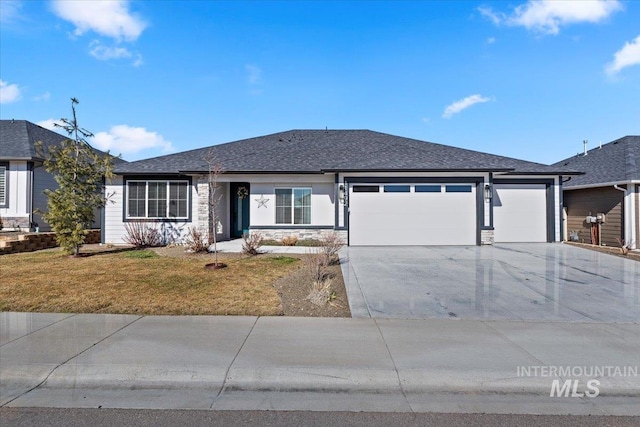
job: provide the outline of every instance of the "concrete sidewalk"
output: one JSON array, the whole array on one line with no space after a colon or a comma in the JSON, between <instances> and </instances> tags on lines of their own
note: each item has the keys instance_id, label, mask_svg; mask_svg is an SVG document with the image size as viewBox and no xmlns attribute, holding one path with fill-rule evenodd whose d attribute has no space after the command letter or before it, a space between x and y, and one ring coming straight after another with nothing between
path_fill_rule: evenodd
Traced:
<instances>
[{"instance_id":1,"label":"concrete sidewalk","mask_svg":"<svg viewBox=\"0 0 640 427\"><path fill-rule=\"evenodd\" d=\"M294 254L301 254L310 253L318 249L317 247L293 246L271 246L265 245L260 247L259 251L262 253ZM241 253L242 251L243 239L234 239L225 241L217 242L217 250L222 253L226 252L229 253Z\"/></svg>"},{"instance_id":2,"label":"concrete sidewalk","mask_svg":"<svg viewBox=\"0 0 640 427\"><path fill-rule=\"evenodd\" d=\"M586 380L598 379L598 397L549 397L555 375L523 376L522 367L575 367L586 370L596 367L636 367L640 364L640 324L623 324L490 321L250 317L95 315L8 313L0 313L0 404L10 406L222 409L337 410L363 411L464 412L640 415L640 377L632 375L578 376L563 380L579 380L578 392L586 391Z\"/></svg>"}]
</instances>

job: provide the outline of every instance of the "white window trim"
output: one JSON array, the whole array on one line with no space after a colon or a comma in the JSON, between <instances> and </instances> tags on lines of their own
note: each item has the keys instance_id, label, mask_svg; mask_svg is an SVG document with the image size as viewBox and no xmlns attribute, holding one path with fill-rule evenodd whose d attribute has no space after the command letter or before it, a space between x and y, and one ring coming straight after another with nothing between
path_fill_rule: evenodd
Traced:
<instances>
[{"instance_id":1,"label":"white window trim","mask_svg":"<svg viewBox=\"0 0 640 427\"><path fill-rule=\"evenodd\" d=\"M137 220L143 220L147 219L151 220L166 219L189 219L190 202L189 191L187 191L187 207L186 216L176 216L174 217L170 216L154 217L148 215L149 211L149 183L166 183L167 189L166 212L169 213L170 201L170 189L169 187L171 183L185 183L188 190L189 180L139 180L135 179L126 181L126 204L125 208L126 215L126 219ZM145 183L145 211L147 215L142 217L140 216L129 216L129 183Z\"/></svg>"},{"instance_id":2,"label":"white window trim","mask_svg":"<svg viewBox=\"0 0 640 427\"><path fill-rule=\"evenodd\" d=\"M294 190L309 190L311 196L313 196L313 192L312 187L297 187L288 186L284 187L274 187L274 224L279 225L301 226L306 225L312 225L312 204L309 205L310 212L309 215L309 223L295 224L294 221L295 215L295 211ZM290 190L291 194L291 217L289 223L277 223L277 190Z\"/></svg>"}]
</instances>

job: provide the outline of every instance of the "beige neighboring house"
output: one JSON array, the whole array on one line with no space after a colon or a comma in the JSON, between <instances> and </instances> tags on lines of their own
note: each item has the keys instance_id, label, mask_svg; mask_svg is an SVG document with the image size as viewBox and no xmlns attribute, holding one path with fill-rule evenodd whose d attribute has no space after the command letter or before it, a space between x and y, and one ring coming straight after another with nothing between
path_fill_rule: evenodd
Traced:
<instances>
[{"instance_id":1,"label":"beige neighboring house","mask_svg":"<svg viewBox=\"0 0 640 427\"><path fill-rule=\"evenodd\" d=\"M41 231L49 231L50 227L36 211L38 210L47 211L47 198L44 193L44 189L55 189L57 185L53 176L44 169L43 163L44 159L42 153L69 138L25 120L0 120L0 215L3 221L4 230L35 231L36 227ZM93 227L101 229L102 219L102 212L97 212ZM42 142L42 149L37 148L37 142Z\"/></svg>"},{"instance_id":2,"label":"beige neighboring house","mask_svg":"<svg viewBox=\"0 0 640 427\"><path fill-rule=\"evenodd\" d=\"M588 243L610 246L619 246L623 240L631 250L639 247L640 231L640 136L626 136L616 140L559 162L554 166L565 167L584 172L584 175L574 176L563 184L563 198L565 229L565 239Z\"/></svg>"}]
</instances>

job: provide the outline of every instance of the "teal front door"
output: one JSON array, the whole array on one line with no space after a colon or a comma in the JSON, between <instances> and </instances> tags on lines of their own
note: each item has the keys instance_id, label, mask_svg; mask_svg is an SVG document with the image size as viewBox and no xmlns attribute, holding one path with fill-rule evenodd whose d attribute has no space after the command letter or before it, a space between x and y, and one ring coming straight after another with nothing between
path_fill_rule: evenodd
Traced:
<instances>
[{"instance_id":1,"label":"teal front door","mask_svg":"<svg viewBox=\"0 0 640 427\"><path fill-rule=\"evenodd\" d=\"M231 193L230 202L231 200L231 234L233 238L239 238L249 231L250 218L249 213L249 194L250 190L249 183L231 183L230 187Z\"/></svg>"}]
</instances>

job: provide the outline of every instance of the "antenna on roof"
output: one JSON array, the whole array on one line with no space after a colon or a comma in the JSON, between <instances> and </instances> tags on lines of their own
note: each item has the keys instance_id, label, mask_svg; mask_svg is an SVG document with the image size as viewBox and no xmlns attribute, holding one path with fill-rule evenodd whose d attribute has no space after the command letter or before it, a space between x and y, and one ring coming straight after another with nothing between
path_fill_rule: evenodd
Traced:
<instances>
[{"instance_id":1,"label":"antenna on roof","mask_svg":"<svg viewBox=\"0 0 640 427\"><path fill-rule=\"evenodd\" d=\"M587 146L588 142L589 141L585 139L584 141L583 139L584 151L584 152L585 157L588 153Z\"/></svg>"}]
</instances>

